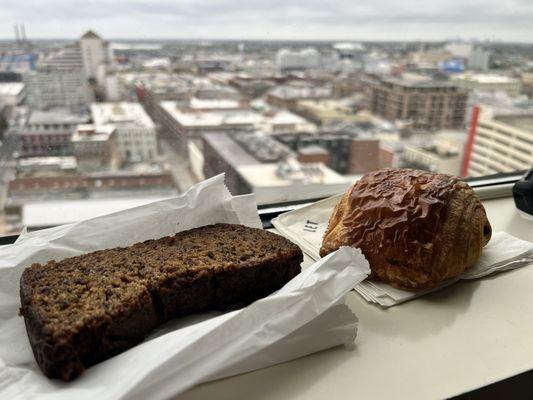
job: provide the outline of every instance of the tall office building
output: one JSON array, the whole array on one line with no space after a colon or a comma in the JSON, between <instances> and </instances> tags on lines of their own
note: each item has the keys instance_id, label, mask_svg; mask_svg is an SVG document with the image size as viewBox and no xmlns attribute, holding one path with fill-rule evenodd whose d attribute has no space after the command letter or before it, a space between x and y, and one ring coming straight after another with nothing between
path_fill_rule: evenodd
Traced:
<instances>
[{"instance_id":1,"label":"tall office building","mask_svg":"<svg viewBox=\"0 0 533 400\"><path fill-rule=\"evenodd\" d=\"M88 83L88 79L91 75L87 73L88 69L93 64L88 61L100 60L100 55L96 42L103 42L93 33L89 31L80 39L79 43L70 44L50 54L40 61L36 70L24 73L23 78L27 91L27 103L32 109L46 110L54 108L65 108L74 113L85 112L93 99L93 94Z\"/></svg>"},{"instance_id":2,"label":"tall office building","mask_svg":"<svg viewBox=\"0 0 533 400\"><path fill-rule=\"evenodd\" d=\"M410 73L405 73L400 77L386 77L370 82L370 107L373 113L384 117L389 120L407 120L411 122L414 129L429 130L454 129L462 127L464 119L467 99L467 90L457 87L454 83L447 81L434 80L426 76Z\"/></svg>"},{"instance_id":3,"label":"tall office building","mask_svg":"<svg viewBox=\"0 0 533 400\"><path fill-rule=\"evenodd\" d=\"M79 42L84 70L87 77L95 79L97 78L99 67L106 62L107 47L105 41L90 29L81 38Z\"/></svg>"},{"instance_id":4,"label":"tall office building","mask_svg":"<svg viewBox=\"0 0 533 400\"><path fill-rule=\"evenodd\" d=\"M83 62L80 47L76 44L70 44L51 54L39 61L39 68L58 71L64 71L79 70L83 68Z\"/></svg>"},{"instance_id":5,"label":"tall office building","mask_svg":"<svg viewBox=\"0 0 533 400\"><path fill-rule=\"evenodd\" d=\"M32 71L25 73L23 77L23 81L25 85L27 94L27 105L34 109L46 110L54 108L65 108L75 113L84 112L88 107L91 101L91 95L86 78L81 69L61 70L43 69L45 70Z\"/></svg>"},{"instance_id":6,"label":"tall office building","mask_svg":"<svg viewBox=\"0 0 533 400\"><path fill-rule=\"evenodd\" d=\"M476 46L471 51L467 61L469 69L472 69L485 71L489 69L489 66L491 53L487 50L480 46Z\"/></svg>"}]
</instances>

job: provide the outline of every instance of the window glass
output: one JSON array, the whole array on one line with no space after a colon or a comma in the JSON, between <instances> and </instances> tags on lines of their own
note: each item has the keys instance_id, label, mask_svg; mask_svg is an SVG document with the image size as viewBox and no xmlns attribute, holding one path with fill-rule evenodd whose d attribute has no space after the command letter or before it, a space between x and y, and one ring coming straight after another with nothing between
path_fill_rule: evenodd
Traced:
<instances>
[{"instance_id":1,"label":"window glass","mask_svg":"<svg viewBox=\"0 0 533 400\"><path fill-rule=\"evenodd\" d=\"M382 0L371 2L321 1L218 1L152 0L101 2L51 0L42 3L24 0L5 4L0 9L0 99L0 235L65 223L63 209L84 199L84 208L70 214L79 219L97 215L103 199L143 198L148 202L175 196L203 179L225 172L227 185L234 195L255 192L260 205L322 197L341 192L364 173L381 167L409 167L469 177L527 169L533 165L533 6L526 1L485 1L481 6L462 1ZM34 211L49 202L58 202L57 214L34 221L24 210L30 202Z\"/></svg>"}]
</instances>

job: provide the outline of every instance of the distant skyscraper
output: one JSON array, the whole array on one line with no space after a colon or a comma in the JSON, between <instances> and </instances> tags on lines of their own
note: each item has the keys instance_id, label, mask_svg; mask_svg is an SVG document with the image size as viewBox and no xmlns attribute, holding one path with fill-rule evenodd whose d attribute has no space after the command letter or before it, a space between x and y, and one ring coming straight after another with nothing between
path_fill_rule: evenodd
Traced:
<instances>
[{"instance_id":1,"label":"distant skyscraper","mask_svg":"<svg viewBox=\"0 0 533 400\"><path fill-rule=\"evenodd\" d=\"M43 69L62 71L79 70L83 69L83 63L80 48L77 44L71 44L66 46L54 53L39 61L39 67Z\"/></svg>"},{"instance_id":2,"label":"distant skyscraper","mask_svg":"<svg viewBox=\"0 0 533 400\"><path fill-rule=\"evenodd\" d=\"M490 52L479 46L473 48L468 59L468 67L472 69L481 70L485 71L489 69Z\"/></svg>"},{"instance_id":3,"label":"distant skyscraper","mask_svg":"<svg viewBox=\"0 0 533 400\"><path fill-rule=\"evenodd\" d=\"M87 77L90 78L96 79L100 65L106 63L106 56L107 52L106 48L106 44L102 38L89 29L81 38L79 42L80 46L84 70Z\"/></svg>"},{"instance_id":4,"label":"distant skyscraper","mask_svg":"<svg viewBox=\"0 0 533 400\"><path fill-rule=\"evenodd\" d=\"M489 107L476 111L471 123L470 132L470 142L472 146L466 150L464 168L468 176L480 176L502 172L509 172L523 170L531 168L533 157L533 143L531 139L533 135L533 113L527 111L519 110L515 113L506 112L499 114Z\"/></svg>"},{"instance_id":5,"label":"distant skyscraper","mask_svg":"<svg viewBox=\"0 0 533 400\"><path fill-rule=\"evenodd\" d=\"M92 42L88 42L82 38L79 43L70 44L51 54L39 60L36 70L24 73L23 80L26 85L28 94L27 103L33 109L45 110L58 107L67 109L74 113L85 112L93 98L93 94L88 83L89 76L86 72L86 62L85 55L90 54L89 58L93 61L92 52L86 49L82 52L85 46L92 45ZM85 36L91 36L89 31Z\"/></svg>"}]
</instances>

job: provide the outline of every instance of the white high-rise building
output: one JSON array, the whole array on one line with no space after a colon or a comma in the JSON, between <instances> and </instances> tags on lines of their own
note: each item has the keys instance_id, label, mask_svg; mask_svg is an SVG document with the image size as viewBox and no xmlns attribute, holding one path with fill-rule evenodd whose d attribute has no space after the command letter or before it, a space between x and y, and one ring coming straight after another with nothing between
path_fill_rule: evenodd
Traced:
<instances>
[{"instance_id":1,"label":"white high-rise building","mask_svg":"<svg viewBox=\"0 0 533 400\"><path fill-rule=\"evenodd\" d=\"M479 176L504 172L510 172L529 169L533 164L533 113L522 112L497 114L489 108L481 108L479 119L477 123L475 136L468 166L468 176Z\"/></svg>"},{"instance_id":2,"label":"white high-rise building","mask_svg":"<svg viewBox=\"0 0 533 400\"><path fill-rule=\"evenodd\" d=\"M489 69L490 52L479 46L474 47L470 53L468 60L468 68L472 69L485 71Z\"/></svg>"},{"instance_id":3,"label":"white high-rise building","mask_svg":"<svg viewBox=\"0 0 533 400\"><path fill-rule=\"evenodd\" d=\"M112 125L116 130L118 149L122 159L128 162L134 162L153 161L157 154L157 150L156 131L154 123L139 103L121 102L114 103L93 103L91 106L91 113L94 124L96 128L106 125Z\"/></svg>"},{"instance_id":4,"label":"white high-rise building","mask_svg":"<svg viewBox=\"0 0 533 400\"><path fill-rule=\"evenodd\" d=\"M23 75L23 80L27 94L26 104L34 109L45 110L53 108L66 108L72 112L77 113L85 111L92 100L87 81L82 69L62 70L57 70L48 69L44 70L30 71Z\"/></svg>"},{"instance_id":5,"label":"white high-rise building","mask_svg":"<svg viewBox=\"0 0 533 400\"><path fill-rule=\"evenodd\" d=\"M39 68L58 71L69 71L75 69L83 69L83 62L80 47L76 44L70 44L44 58L39 60Z\"/></svg>"},{"instance_id":6,"label":"white high-rise building","mask_svg":"<svg viewBox=\"0 0 533 400\"><path fill-rule=\"evenodd\" d=\"M320 66L320 54L316 49L312 48L308 48L298 51L291 50L286 48L278 51L277 56L277 62L278 66L281 70L304 69L309 69L316 68Z\"/></svg>"},{"instance_id":7,"label":"white high-rise building","mask_svg":"<svg viewBox=\"0 0 533 400\"><path fill-rule=\"evenodd\" d=\"M105 41L90 29L81 38L79 42L83 64L86 76L89 78L97 79L98 71L100 65L105 63L107 59L107 48Z\"/></svg>"}]
</instances>

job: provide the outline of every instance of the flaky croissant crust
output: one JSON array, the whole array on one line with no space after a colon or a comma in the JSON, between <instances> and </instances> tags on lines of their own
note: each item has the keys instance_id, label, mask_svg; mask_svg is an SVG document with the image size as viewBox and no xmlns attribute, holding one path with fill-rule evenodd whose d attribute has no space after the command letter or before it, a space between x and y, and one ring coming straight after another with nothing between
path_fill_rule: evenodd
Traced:
<instances>
[{"instance_id":1,"label":"flaky croissant crust","mask_svg":"<svg viewBox=\"0 0 533 400\"><path fill-rule=\"evenodd\" d=\"M409 169L382 169L366 174L347 191L333 211L320 251L322 257L344 245L360 247L370 264L373 278L386 282L398 288L414 290L432 287L445 280L457 276L473 265L480 257L482 248L490 239L492 231L482 204L469 185L455 177Z\"/></svg>"}]
</instances>

